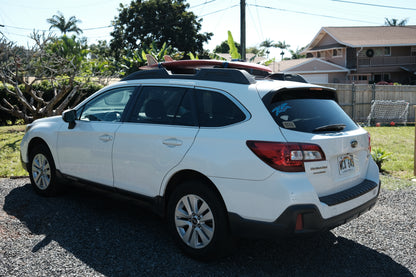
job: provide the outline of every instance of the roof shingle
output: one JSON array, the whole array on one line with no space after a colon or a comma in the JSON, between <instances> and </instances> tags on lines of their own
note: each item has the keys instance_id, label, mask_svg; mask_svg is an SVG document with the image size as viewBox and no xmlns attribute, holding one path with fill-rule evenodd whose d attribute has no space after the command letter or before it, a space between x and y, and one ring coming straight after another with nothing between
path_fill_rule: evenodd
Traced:
<instances>
[{"instance_id":1,"label":"roof shingle","mask_svg":"<svg viewBox=\"0 0 416 277\"><path fill-rule=\"evenodd\" d=\"M352 47L364 47L387 46L403 46L416 45L416 26L400 26L395 27L387 26L370 26L368 27L323 27L320 32L325 32L331 36L340 43Z\"/></svg>"}]
</instances>

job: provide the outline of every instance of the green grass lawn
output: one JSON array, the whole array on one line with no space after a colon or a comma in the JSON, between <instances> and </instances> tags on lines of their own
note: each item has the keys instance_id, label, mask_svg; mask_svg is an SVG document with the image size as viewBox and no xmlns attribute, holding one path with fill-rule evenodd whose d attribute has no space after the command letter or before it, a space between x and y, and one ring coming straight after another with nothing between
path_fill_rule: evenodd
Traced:
<instances>
[{"instance_id":1,"label":"green grass lawn","mask_svg":"<svg viewBox=\"0 0 416 277\"><path fill-rule=\"evenodd\" d=\"M415 132L415 127L403 126L398 127L364 127L371 135L371 139L372 149L380 148L390 154L389 159L382 163L383 175L381 175L382 187L389 189L398 189L412 186L416 187L416 183L409 180L415 178L413 170L414 168L414 154Z\"/></svg>"},{"instance_id":2,"label":"green grass lawn","mask_svg":"<svg viewBox=\"0 0 416 277\"><path fill-rule=\"evenodd\" d=\"M25 126L21 125L14 126L0 126L0 177L25 176L27 176L27 172L21 167L20 158L20 143L24 133Z\"/></svg>"},{"instance_id":3,"label":"green grass lawn","mask_svg":"<svg viewBox=\"0 0 416 277\"><path fill-rule=\"evenodd\" d=\"M371 134L371 141L372 149L380 148L391 154L388 159L388 160L383 163L382 167L385 171L385 173L394 177L406 180L414 178L413 170L414 166L414 153L415 131L414 127L405 127L368 127L364 128Z\"/></svg>"},{"instance_id":4,"label":"green grass lawn","mask_svg":"<svg viewBox=\"0 0 416 277\"><path fill-rule=\"evenodd\" d=\"M391 153L389 160L385 161L382 166L384 173L381 179L385 188L394 189L416 185L416 183L409 181L413 178L414 144L415 137L414 132L414 127L366 127L365 129L371 133L372 149L379 148ZM25 126L20 125L16 126L8 126L0 127L0 177L27 176L27 172L22 169L20 162L19 149L21 140L24 134Z\"/></svg>"}]
</instances>

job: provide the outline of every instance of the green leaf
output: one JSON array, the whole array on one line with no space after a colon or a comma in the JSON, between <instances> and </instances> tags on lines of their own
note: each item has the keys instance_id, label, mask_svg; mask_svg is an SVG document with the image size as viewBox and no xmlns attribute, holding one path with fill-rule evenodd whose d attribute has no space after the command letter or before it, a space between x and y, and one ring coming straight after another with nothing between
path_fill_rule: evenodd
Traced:
<instances>
[{"instance_id":1,"label":"green leaf","mask_svg":"<svg viewBox=\"0 0 416 277\"><path fill-rule=\"evenodd\" d=\"M194 53L190 53L188 54L191 60L199 60L199 57L198 56L193 54Z\"/></svg>"},{"instance_id":2,"label":"green leaf","mask_svg":"<svg viewBox=\"0 0 416 277\"><path fill-rule=\"evenodd\" d=\"M230 49L229 54L230 54L232 59L240 59L241 57L240 53L238 51L237 47L235 45L234 40L230 31L228 31L228 44Z\"/></svg>"},{"instance_id":3,"label":"green leaf","mask_svg":"<svg viewBox=\"0 0 416 277\"><path fill-rule=\"evenodd\" d=\"M142 59L143 61L147 61L146 54L144 50L142 50L141 53Z\"/></svg>"}]
</instances>

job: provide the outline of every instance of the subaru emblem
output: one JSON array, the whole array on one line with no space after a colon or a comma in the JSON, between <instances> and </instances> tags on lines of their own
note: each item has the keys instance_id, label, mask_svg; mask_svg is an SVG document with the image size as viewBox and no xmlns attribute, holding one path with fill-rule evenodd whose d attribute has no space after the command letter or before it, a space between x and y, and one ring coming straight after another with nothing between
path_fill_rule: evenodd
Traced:
<instances>
[{"instance_id":1,"label":"subaru emblem","mask_svg":"<svg viewBox=\"0 0 416 277\"><path fill-rule=\"evenodd\" d=\"M358 143L358 141L356 140L352 140L351 143L351 147L353 148L357 147Z\"/></svg>"}]
</instances>

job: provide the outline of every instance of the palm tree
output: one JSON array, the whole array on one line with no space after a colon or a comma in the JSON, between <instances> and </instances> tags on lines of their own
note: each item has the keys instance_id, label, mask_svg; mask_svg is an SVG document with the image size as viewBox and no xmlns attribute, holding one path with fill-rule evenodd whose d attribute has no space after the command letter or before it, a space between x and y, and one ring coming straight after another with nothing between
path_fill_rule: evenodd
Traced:
<instances>
[{"instance_id":1,"label":"palm tree","mask_svg":"<svg viewBox=\"0 0 416 277\"><path fill-rule=\"evenodd\" d=\"M50 31L53 27L58 29L65 35L69 32L74 32L78 34L82 33L82 31L77 25L77 23L81 23L81 21L77 19L76 18L75 16L71 16L66 22L64 15L59 11L58 10L58 15L53 15L52 18L48 18L47 21L51 25L49 29Z\"/></svg>"},{"instance_id":2,"label":"palm tree","mask_svg":"<svg viewBox=\"0 0 416 277\"><path fill-rule=\"evenodd\" d=\"M270 39L266 39L266 40L260 43L260 47L263 47L265 50L265 52L268 58L269 52L270 54L269 48L274 47L275 47L274 45L274 41Z\"/></svg>"},{"instance_id":3,"label":"palm tree","mask_svg":"<svg viewBox=\"0 0 416 277\"><path fill-rule=\"evenodd\" d=\"M270 39L266 39L266 40L260 43L260 47L268 48L273 47L274 47L274 41Z\"/></svg>"},{"instance_id":4,"label":"palm tree","mask_svg":"<svg viewBox=\"0 0 416 277\"><path fill-rule=\"evenodd\" d=\"M294 50L289 49L289 53L290 52L292 56L291 59L299 59L307 57L305 56L307 55L303 55L299 54L307 47L302 47L301 49L297 48L294 52Z\"/></svg>"},{"instance_id":5,"label":"palm tree","mask_svg":"<svg viewBox=\"0 0 416 277\"><path fill-rule=\"evenodd\" d=\"M260 47L262 47L267 51L265 51L268 57L269 52L270 54L269 48L273 47L274 48L278 48L282 50L283 53L283 50L288 48L291 46L287 44L286 45L285 41L279 41L276 43L274 43L274 41L270 39L266 39L266 40L260 43Z\"/></svg>"},{"instance_id":6,"label":"palm tree","mask_svg":"<svg viewBox=\"0 0 416 277\"><path fill-rule=\"evenodd\" d=\"M280 48L282 50L287 49L291 46L287 44L286 45L285 41L281 42L283 41L279 41L273 45L273 47Z\"/></svg>"},{"instance_id":7,"label":"palm tree","mask_svg":"<svg viewBox=\"0 0 416 277\"><path fill-rule=\"evenodd\" d=\"M286 49L287 49L291 46L287 44L286 45L285 41L281 42L283 41L278 41L278 43L274 44L274 47L281 49L282 51L280 54L281 56L281 60L283 60L284 52L283 50Z\"/></svg>"},{"instance_id":8,"label":"palm tree","mask_svg":"<svg viewBox=\"0 0 416 277\"><path fill-rule=\"evenodd\" d=\"M383 25L388 26L405 26L408 20L409 19L404 19L399 22L399 20L394 18L391 19L391 20L387 18L385 18L385 24Z\"/></svg>"}]
</instances>

